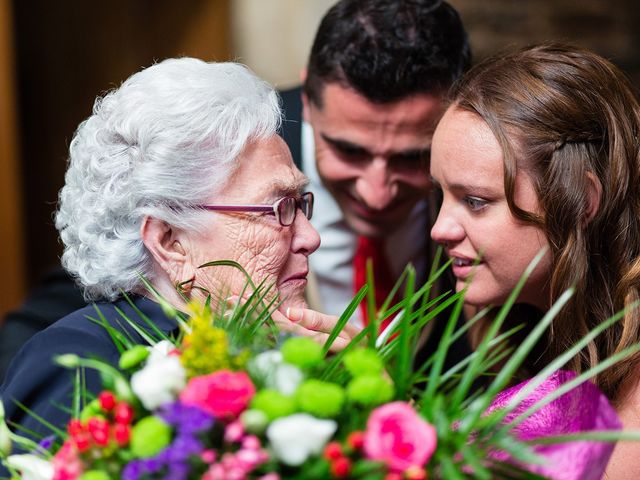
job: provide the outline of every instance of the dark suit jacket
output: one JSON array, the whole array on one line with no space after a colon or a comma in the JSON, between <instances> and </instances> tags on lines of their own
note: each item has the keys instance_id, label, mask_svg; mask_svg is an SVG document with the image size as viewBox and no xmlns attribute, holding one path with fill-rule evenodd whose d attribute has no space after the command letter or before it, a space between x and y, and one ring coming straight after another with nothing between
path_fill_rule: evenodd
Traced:
<instances>
[{"instance_id":1,"label":"dark suit jacket","mask_svg":"<svg viewBox=\"0 0 640 480\"><path fill-rule=\"evenodd\" d=\"M16 400L58 428L64 429L70 417L69 409L72 404L74 371L57 366L53 359L56 355L72 353L82 357L102 359L112 365L118 365L119 352L105 328L86 317L98 318L97 307L111 325L120 332L125 332L136 344L146 344L142 337L123 321L116 308L121 309L129 318L149 332L149 328L124 298L111 303L100 303L82 308L61 319L48 328L34 335L22 348L12 364L0 389L0 395L5 407L7 420L17 423L41 436L51 435L51 430L25 412L17 405ZM177 329L177 321L166 317L159 304L143 297L133 296L131 298L137 309L153 321L160 330L167 334ZM86 369L86 389L94 395L103 389L99 375L94 369Z\"/></svg>"},{"instance_id":2,"label":"dark suit jacket","mask_svg":"<svg viewBox=\"0 0 640 480\"><path fill-rule=\"evenodd\" d=\"M282 127L280 133L283 138L289 147L295 164L300 170L302 165L301 156L301 137L302 115L302 102L301 95L302 91L301 86L280 92L282 98L283 120Z\"/></svg>"}]
</instances>

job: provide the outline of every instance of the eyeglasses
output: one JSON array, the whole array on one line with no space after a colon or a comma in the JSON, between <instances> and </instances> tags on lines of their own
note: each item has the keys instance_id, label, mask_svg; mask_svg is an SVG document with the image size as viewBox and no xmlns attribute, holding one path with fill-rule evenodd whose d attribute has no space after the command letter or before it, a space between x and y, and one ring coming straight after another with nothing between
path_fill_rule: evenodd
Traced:
<instances>
[{"instance_id":1,"label":"eyeglasses","mask_svg":"<svg viewBox=\"0 0 640 480\"><path fill-rule=\"evenodd\" d=\"M298 208L300 209L306 218L311 220L313 211L314 196L312 192L306 192L298 196L289 195L279 199L272 205L198 205L197 207L207 210L214 211L239 212L267 212L273 214L282 226L290 226L294 222Z\"/></svg>"}]
</instances>

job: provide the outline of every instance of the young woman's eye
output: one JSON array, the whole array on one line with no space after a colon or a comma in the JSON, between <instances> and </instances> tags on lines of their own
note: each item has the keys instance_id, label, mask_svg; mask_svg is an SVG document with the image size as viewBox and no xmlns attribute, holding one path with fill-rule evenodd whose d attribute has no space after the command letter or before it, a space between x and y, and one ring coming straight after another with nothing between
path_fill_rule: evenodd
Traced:
<instances>
[{"instance_id":1,"label":"young woman's eye","mask_svg":"<svg viewBox=\"0 0 640 480\"><path fill-rule=\"evenodd\" d=\"M463 199L471 211L476 212L481 210L485 207L487 206L488 202L485 200L477 197L467 196Z\"/></svg>"}]
</instances>

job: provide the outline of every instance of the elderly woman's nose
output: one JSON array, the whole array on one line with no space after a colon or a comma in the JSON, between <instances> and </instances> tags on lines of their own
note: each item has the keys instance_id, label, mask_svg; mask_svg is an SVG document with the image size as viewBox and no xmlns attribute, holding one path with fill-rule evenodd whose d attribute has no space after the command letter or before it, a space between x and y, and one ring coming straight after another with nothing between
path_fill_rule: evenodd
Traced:
<instances>
[{"instance_id":1,"label":"elderly woman's nose","mask_svg":"<svg viewBox=\"0 0 640 480\"><path fill-rule=\"evenodd\" d=\"M301 252L309 255L319 248L320 244L320 235L307 218L299 211L291 227L293 230L292 246L292 251L297 252Z\"/></svg>"}]
</instances>

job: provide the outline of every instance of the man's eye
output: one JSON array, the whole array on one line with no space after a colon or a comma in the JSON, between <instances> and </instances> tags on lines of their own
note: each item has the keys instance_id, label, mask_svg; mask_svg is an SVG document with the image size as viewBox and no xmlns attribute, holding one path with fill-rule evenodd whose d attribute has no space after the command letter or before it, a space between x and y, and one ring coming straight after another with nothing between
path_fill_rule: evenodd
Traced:
<instances>
[{"instance_id":1,"label":"man's eye","mask_svg":"<svg viewBox=\"0 0 640 480\"><path fill-rule=\"evenodd\" d=\"M469 196L464 197L464 201L467 205L471 211L475 212L479 211L483 209L488 205L488 201L477 197Z\"/></svg>"},{"instance_id":2,"label":"man's eye","mask_svg":"<svg viewBox=\"0 0 640 480\"><path fill-rule=\"evenodd\" d=\"M363 160L366 156L366 152L360 149L354 148L343 147L339 147L335 149L338 151L339 155L346 159L351 160Z\"/></svg>"}]
</instances>

